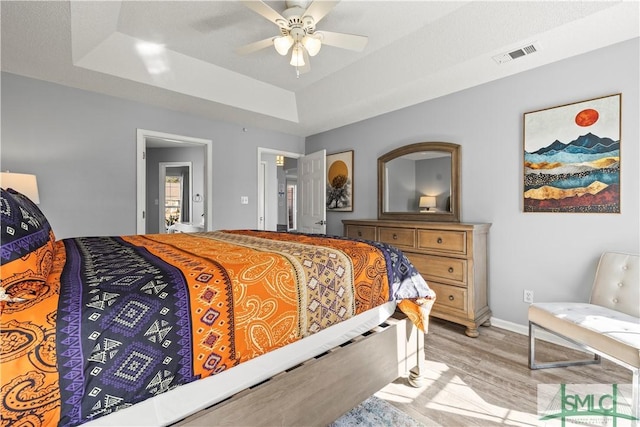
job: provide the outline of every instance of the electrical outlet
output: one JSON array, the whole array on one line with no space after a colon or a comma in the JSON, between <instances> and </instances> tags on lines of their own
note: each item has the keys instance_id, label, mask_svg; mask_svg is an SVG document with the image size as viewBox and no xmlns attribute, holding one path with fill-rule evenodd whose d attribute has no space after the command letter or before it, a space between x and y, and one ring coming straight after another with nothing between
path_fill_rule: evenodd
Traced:
<instances>
[{"instance_id":1,"label":"electrical outlet","mask_svg":"<svg viewBox=\"0 0 640 427\"><path fill-rule=\"evenodd\" d=\"M533 291L531 290L524 290L523 295L523 302L528 303L533 303L534 295Z\"/></svg>"}]
</instances>

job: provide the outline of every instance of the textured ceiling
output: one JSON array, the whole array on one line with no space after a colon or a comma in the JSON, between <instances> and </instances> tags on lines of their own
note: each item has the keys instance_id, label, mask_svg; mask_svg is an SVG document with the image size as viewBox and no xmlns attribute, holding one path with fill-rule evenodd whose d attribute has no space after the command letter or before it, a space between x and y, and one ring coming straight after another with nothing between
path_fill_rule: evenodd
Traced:
<instances>
[{"instance_id":1,"label":"textured ceiling","mask_svg":"<svg viewBox=\"0 0 640 427\"><path fill-rule=\"evenodd\" d=\"M343 0L318 24L317 29L368 36L368 44L362 53L326 46L311 61L311 71L296 78L295 69L271 47L242 57L234 49L249 43L278 35L276 26L238 1L1 1L2 70L18 74L212 118L304 136L328 130L569 57L639 36L639 2L610 2L536 1L532 2L372 1ZM499 65L491 57L534 43L541 49L534 54ZM271 7L281 13L286 8L284 1L268 1ZM163 48L150 52L139 49L142 42Z\"/></svg>"}]
</instances>

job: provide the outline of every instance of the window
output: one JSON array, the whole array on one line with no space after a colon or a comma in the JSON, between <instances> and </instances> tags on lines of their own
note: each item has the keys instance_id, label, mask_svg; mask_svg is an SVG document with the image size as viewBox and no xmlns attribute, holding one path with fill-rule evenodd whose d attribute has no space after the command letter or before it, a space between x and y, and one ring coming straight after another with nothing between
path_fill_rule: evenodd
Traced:
<instances>
[{"instance_id":1,"label":"window","mask_svg":"<svg viewBox=\"0 0 640 427\"><path fill-rule=\"evenodd\" d=\"M180 221L181 217L182 195L182 176L165 176L165 200L164 204L165 208L165 221L166 227L168 227L175 223Z\"/></svg>"}]
</instances>

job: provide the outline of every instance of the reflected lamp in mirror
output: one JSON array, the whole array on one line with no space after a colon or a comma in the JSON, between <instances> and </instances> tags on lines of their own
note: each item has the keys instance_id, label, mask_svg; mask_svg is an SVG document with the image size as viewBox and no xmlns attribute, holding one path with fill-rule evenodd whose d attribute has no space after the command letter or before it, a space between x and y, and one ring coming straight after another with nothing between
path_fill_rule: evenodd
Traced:
<instances>
[{"instance_id":1,"label":"reflected lamp in mirror","mask_svg":"<svg viewBox=\"0 0 640 427\"><path fill-rule=\"evenodd\" d=\"M431 208L435 208L436 206L436 197L434 196L421 196L419 202L419 204L420 212L425 213L430 212L434 212L434 210L430 210Z\"/></svg>"},{"instance_id":2,"label":"reflected lamp in mirror","mask_svg":"<svg viewBox=\"0 0 640 427\"><path fill-rule=\"evenodd\" d=\"M36 176L31 174L14 173L8 172L2 172L0 175L0 186L4 189L11 188L27 197L36 204L39 204L39 197Z\"/></svg>"}]
</instances>

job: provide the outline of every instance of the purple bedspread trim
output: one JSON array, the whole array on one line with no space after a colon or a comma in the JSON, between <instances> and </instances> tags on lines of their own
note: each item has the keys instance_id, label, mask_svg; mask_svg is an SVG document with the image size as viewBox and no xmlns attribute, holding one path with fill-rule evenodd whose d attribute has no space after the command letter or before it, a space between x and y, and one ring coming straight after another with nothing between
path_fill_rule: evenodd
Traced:
<instances>
[{"instance_id":1,"label":"purple bedspread trim","mask_svg":"<svg viewBox=\"0 0 640 427\"><path fill-rule=\"evenodd\" d=\"M82 418L80 401L84 395L84 379L81 326L82 304L82 283L80 271L81 265L81 257L75 241L71 240L64 241L67 258L63 274L69 278L68 286L60 288L59 314L65 325L56 336L58 350L64 349L59 355L59 362L64 361L64 367L68 370L64 377L64 381L60 381L61 388L65 383L65 389L71 396L67 403L71 409L69 413L61 419L59 425L64 426L80 424Z\"/></svg>"},{"instance_id":2,"label":"purple bedspread trim","mask_svg":"<svg viewBox=\"0 0 640 427\"><path fill-rule=\"evenodd\" d=\"M192 345L190 311L187 282L180 269L155 256L143 247L132 244L118 237L89 237L64 240L67 259L62 273L58 313L57 342L61 400L61 417L58 426L72 427L130 405L172 388L199 379L193 373L191 363ZM164 321L162 338L152 331L154 342L150 341L149 326ZM105 340L118 343L112 352L104 347L97 348ZM104 362L94 359L104 350L111 352ZM100 304L113 305L111 311L101 311ZM138 370L136 365L146 368Z\"/></svg>"},{"instance_id":3,"label":"purple bedspread trim","mask_svg":"<svg viewBox=\"0 0 640 427\"><path fill-rule=\"evenodd\" d=\"M181 356L179 374L186 378L189 377L193 378L193 374L191 366L191 355L193 347L191 331L189 297L187 290L187 285L184 278L179 270L173 267L167 272L171 277L170 283L173 284L175 299L176 315L179 319L177 323L179 329L189 331L185 334L182 334L179 343L180 350L176 353ZM150 263L158 262L158 258L144 249L138 253ZM123 244L129 244L123 241Z\"/></svg>"},{"instance_id":4,"label":"purple bedspread trim","mask_svg":"<svg viewBox=\"0 0 640 427\"><path fill-rule=\"evenodd\" d=\"M45 244L49 239L49 228L43 228L38 231L15 240L11 242L2 242L0 249L0 261L2 265L19 258L25 254L38 248Z\"/></svg>"}]
</instances>

